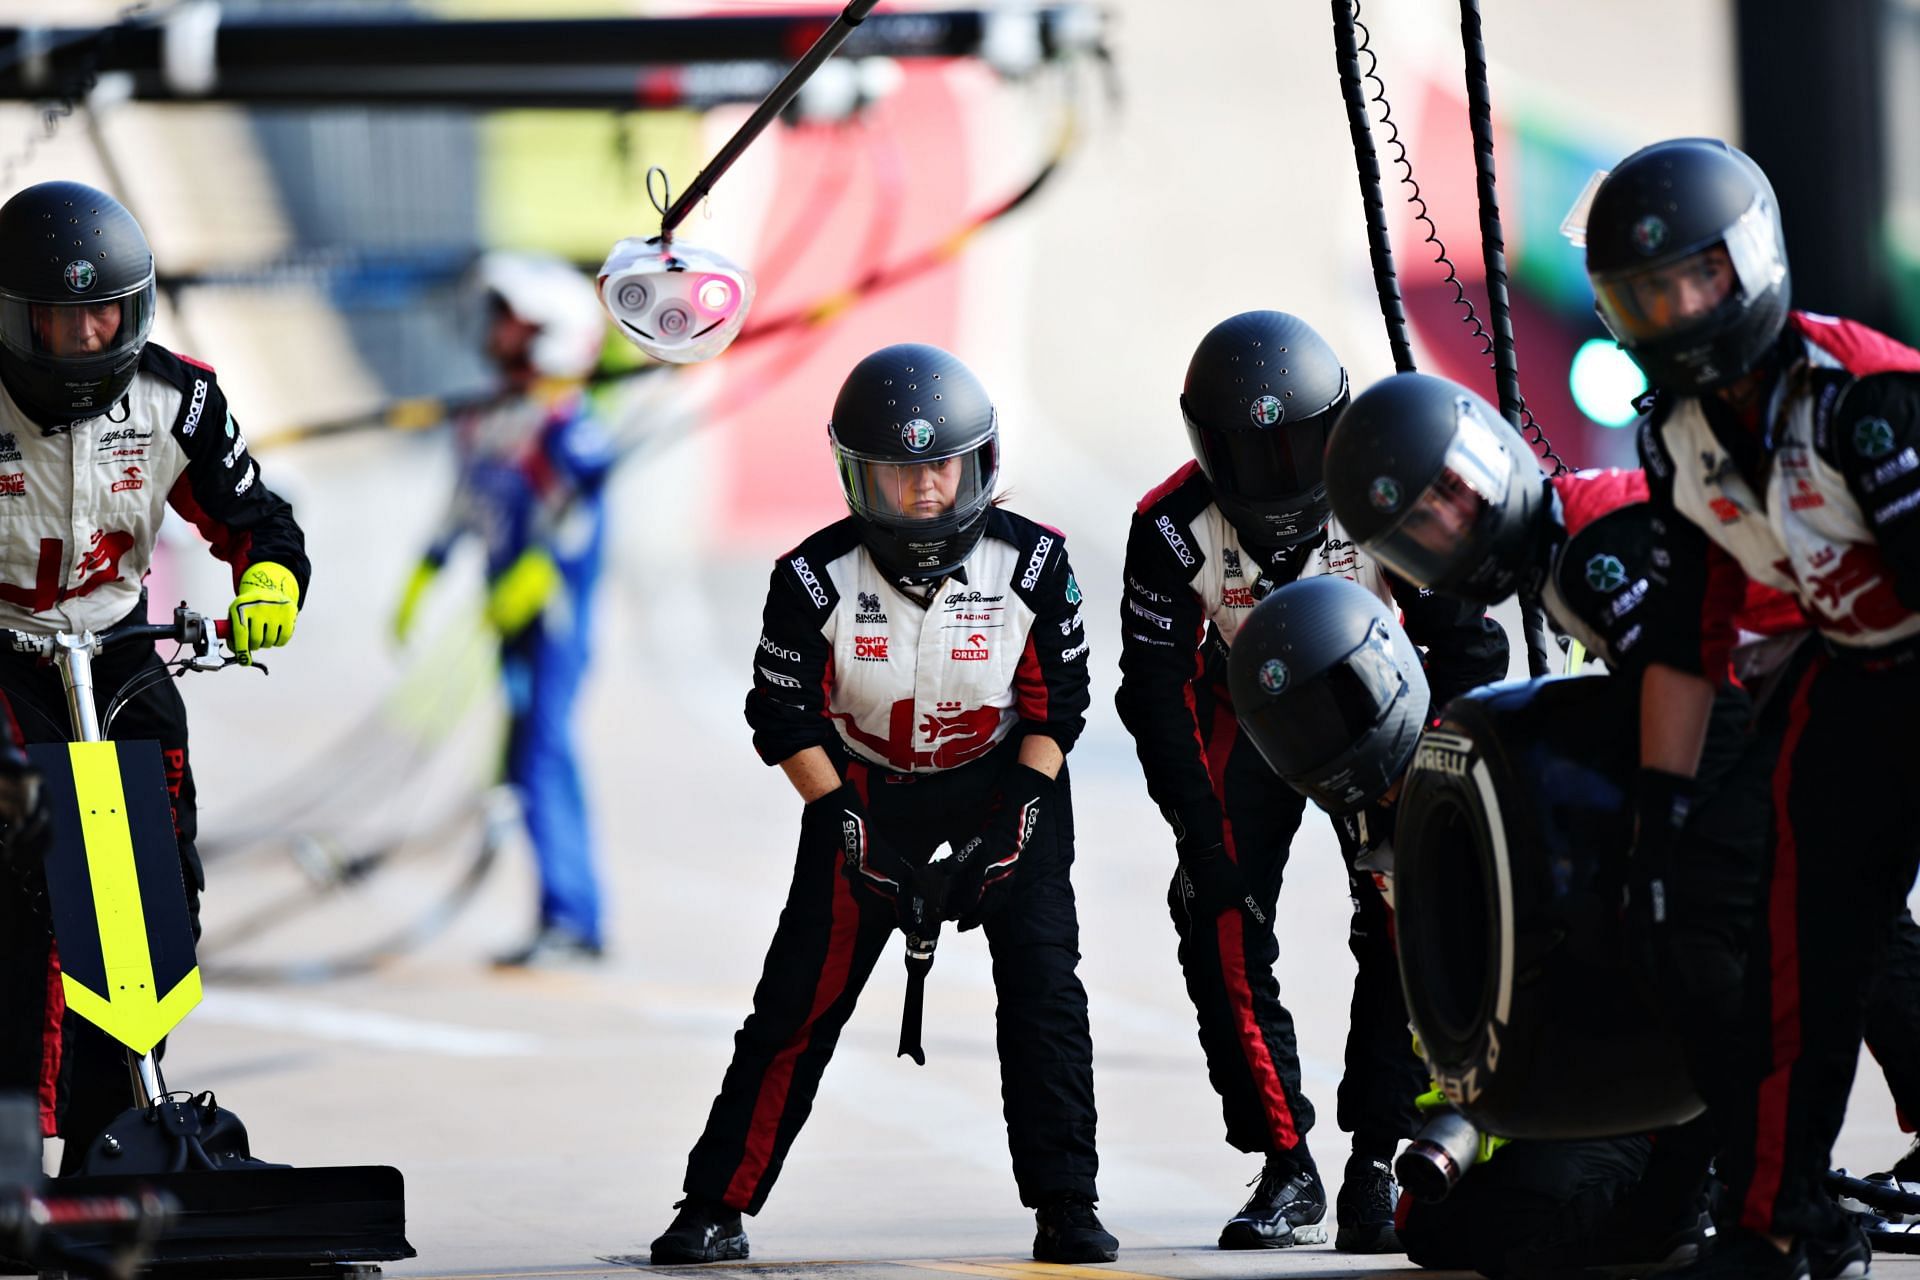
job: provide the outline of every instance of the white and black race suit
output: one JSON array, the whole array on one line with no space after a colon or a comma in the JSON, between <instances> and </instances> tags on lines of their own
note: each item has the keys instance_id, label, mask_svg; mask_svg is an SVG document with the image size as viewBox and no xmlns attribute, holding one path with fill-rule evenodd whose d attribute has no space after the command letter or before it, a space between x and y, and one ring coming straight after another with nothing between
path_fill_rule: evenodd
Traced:
<instances>
[{"instance_id":1,"label":"white and black race suit","mask_svg":"<svg viewBox=\"0 0 1920 1280\"><path fill-rule=\"evenodd\" d=\"M1743 604L1756 583L1791 597L1822 639L1822 648L1787 688L1784 735L1770 786L1770 878L1748 974L1758 979L1739 1078L1713 1107L1722 1142L1718 1168L1751 1232L1818 1236L1834 1228L1837 1211L1822 1185L1857 1065L1871 977L1879 972L1920 861L1920 739L1910 729L1920 711L1920 353L1853 321L1793 312L1772 361L1756 412L1743 416L1719 397L1654 396L1644 402L1638 441L1661 537L1654 554L1673 597L1698 607L1672 611L1645 659L1724 682Z\"/></svg>"},{"instance_id":2,"label":"white and black race suit","mask_svg":"<svg viewBox=\"0 0 1920 1280\"><path fill-rule=\"evenodd\" d=\"M922 864L943 842L958 850L996 804L999 784L1027 735L1047 735L1066 752L1081 732L1088 701L1088 646L1063 534L996 507L975 550L927 596L892 581L869 556L851 517L821 531L778 560L770 584L746 710L759 754L773 765L811 747L823 747L865 803L873 837ZM803 828L790 891L746 1022L703 1134L690 1155L685 1190L750 1213L759 1210L806 1115L838 1036L896 923L892 907L848 883L838 845L824 846ZM1003 1104L1016 1183L1028 1206L1063 1193L1095 1197L1095 1114L1086 997L1076 973L1078 928L1072 887L1073 829L1067 771L1063 769L1042 831L1020 856L1006 898L983 922L993 961Z\"/></svg>"},{"instance_id":3,"label":"white and black race suit","mask_svg":"<svg viewBox=\"0 0 1920 1280\"><path fill-rule=\"evenodd\" d=\"M210 368L147 343L128 393L109 413L54 430L42 430L0 389L0 627L41 634L109 628L137 611L157 532L169 507L192 523L238 579L250 564L276 562L295 574L305 603L310 567L291 507L266 486ZM21 996L0 1025L0 1087L38 1092L46 1128L59 1124L70 1163L79 1159L93 1133L127 1106L125 1055L101 1033L69 1015L62 1030L61 982L50 973L48 933L38 920L17 918L18 904L0 893L0 985ZM108 727L111 738L159 741L190 907L197 914L202 875L195 844L196 808L184 703L150 645L110 649L93 662L99 713L130 682L144 682ZM72 734L61 680L51 667L0 647L0 690L25 742L66 741Z\"/></svg>"},{"instance_id":4,"label":"white and black race suit","mask_svg":"<svg viewBox=\"0 0 1920 1280\"><path fill-rule=\"evenodd\" d=\"M1408 636L1424 649L1434 704L1507 673L1506 635L1483 611L1395 581L1334 522L1318 538L1272 554L1249 546L1221 513L1206 475L1190 462L1142 500L1133 516L1125 562L1119 714L1134 738L1150 795L1168 818L1182 854L1221 846L1266 912L1267 925L1236 908L1204 920L1191 920L1177 884L1168 892L1179 950L1213 1084L1221 1095L1229 1144L1249 1152L1292 1150L1301 1144L1315 1117L1302 1091L1294 1029L1272 970L1278 955L1275 908L1291 842L1307 802L1279 780L1239 730L1226 683L1228 646L1257 602L1279 585L1316 574L1345 576L1401 607ZM1386 903L1372 875L1353 866L1361 851L1343 824L1335 824L1346 859L1354 914L1349 943L1359 965L1339 1106L1339 1125L1390 1160L1393 1141L1413 1134L1417 1119L1411 1100L1425 1088L1421 1066L1411 1053Z\"/></svg>"}]
</instances>

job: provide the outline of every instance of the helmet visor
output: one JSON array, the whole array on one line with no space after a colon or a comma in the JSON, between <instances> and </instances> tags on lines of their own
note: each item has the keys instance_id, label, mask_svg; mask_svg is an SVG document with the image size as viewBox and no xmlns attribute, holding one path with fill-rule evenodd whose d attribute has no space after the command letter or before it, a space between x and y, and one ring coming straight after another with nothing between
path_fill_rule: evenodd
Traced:
<instances>
[{"instance_id":1,"label":"helmet visor","mask_svg":"<svg viewBox=\"0 0 1920 1280\"><path fill-rule=\"evenodd\" d=\"M1511 479L1510 461L1499 439L1462 399L1454 435L1438 474L1395 523L1368 540L1369 549L1396 574L1422 588L1445 584L1477 555L1475 534L1497 519L1505 504ZM1377 481L1370 497L1376 504L1392 500L1391 485Z\"/></svg>"},{"instance_id":2,"label":"helmet visor","mask_svg":"<svg viewBox=\"0 0 1920 1280\"><path fill-rule=\"evenodd\" d=\"M1270 426L1227 429L1199 423L1187 413L1184 397L1181 410L1196 453L1217 494L1253 503L1285 499L1313 490L1323 485L1323 463L1327 434L1348 400L1344 392L1331 406L1312 416L1286 422L1281 401L1267 396L1258 404L1276 419Z\"/></svg>"},{"instance_id":3,"label":"helmet visor","mask_svg":"<svg viewBox=\"0 0 1920 1280\"><path fill-rule=\"evenodd\" d=\"M834 446L847 503L857 515L897 530L935 533L966 522L991 499L996 477L996 442L991 438L958 454L909 462L866 458Z\"/></svg>"},{"instance_id":4,"label":"helmet visor","mask_svg":"<svg viewBox=\"0 0 1920 1280\"><path fill-rule=\"evenodd\" d=\"M155 288L151 283L118 298L69 302L31 301L0 293L0 341L22 356L56 363L106 361L138 350L146 340L153 320Z\"/></svg>"},{"instance_id":5,"label":"helmet visor","mask_svg":"<svg viewBox=\"0 0 1920 1280\"><path fill-rule=\"evenodd\" d=\"M1696 330L1708 335L1722 326L1722 316L1740 311L1748 302L1780 283L1787 269L1779 254L1772 219L1764 205L1757 202L1721 238L1678 255L1626 270L1594 276L1593 283L1597 305L1604 322L1617 339L1629 346L1682 337Z\"/></svg>"},{"instance_id":6,"label":"helmet visor","mask_svg":"<svg viewBox=\"0 0 1920 1280\"><path fill-rule=\"evenodd\" d=\"M1284 663L1278 658L1268 659L1255 673L1263 688L1285 695L1256 714L1255 741L1272 768L1286 780L1317 771L1348 751L1382 723L1408 686L1384 623L1374 620L1361 644L1343 659L1297 687L1288 685Z\"/></svg>"}]
</instances>

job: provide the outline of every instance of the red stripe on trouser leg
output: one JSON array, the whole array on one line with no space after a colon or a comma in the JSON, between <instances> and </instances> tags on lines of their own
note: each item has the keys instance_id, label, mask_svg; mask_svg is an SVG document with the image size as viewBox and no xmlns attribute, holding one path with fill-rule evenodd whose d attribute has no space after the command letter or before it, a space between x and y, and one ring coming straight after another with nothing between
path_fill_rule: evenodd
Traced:
<instances>
[{"instance_id":1,"label":"red stripe on trouser leg","mask_svg":"<svg viewBox=\"0 0 1920 1280\"><path fill-rule=\"evenodd\" d=\"M759 1088L741 1162L730 1181L723 1200L736 1209L751 1204L772 1158L779 1129L785 1110L795 1062L810 1042L815 1023L845 990L859 928L860 912L849 882L835 869L828 872L832 877L832 925L828 947L807 1017L772 1060Z\"/></svg>"},{"instance_id":2,"label":"red stripe on trouser leg","mask_svg":"<svg viewBox=\"0 0 1920 1280\"><path fill-rule=\"evenodd\" d=\"M38 1102L43 1135L50 1137L57 1133L57 1104L58 1082L63 1059L62 1025L66 1008L57 945L49 941L47 985L42 1032L41 1070L38 1092Z\"/></svg>"},{"instance_id":3,"label":"red stripe on trouser leg","mask_svg":"<svg viewBox=\"0 0 1920 1280\"><path fill-rule=\"evenodd\" d=\"M1215 924L1220 971L1226 995L1233 1012L1237 1036L1271 1136L1278 1149L1291 1150L1301 1139L1266 1036L1255 1014L1252 989L1247 973L1242 929L1246 927L1244 913L1232 907L1216 916ZM1226 816L1225 768L1237 741L1237 722L1230 709L1215 705L1206 752L1206 762L1215 797L1220 802L1224 851L1231 862L1239 862L1231 820Z\"/></svg>"},{"instance_id":4,"label":"red stripe on trouser leg","mask_svg":"<svg viewBox=\"0 0 1920 1280\"><path fill-rule=\"evenodd\" d=\"M1753 1173L1742 1208L1741 1222L1747 1229L1771 1233L1774 1205L1783 1180L1792 1074L1801 1046L1799 961L1798 848L1790 811L1793 764L1808 718L1811 686L1826 664L1822 660L1811 667L1797 688L1773 783L1775 846L1767 915L1770 992L1771 1062L1759 1088L1754 1143Z\"/></svg>"}]
</instances>

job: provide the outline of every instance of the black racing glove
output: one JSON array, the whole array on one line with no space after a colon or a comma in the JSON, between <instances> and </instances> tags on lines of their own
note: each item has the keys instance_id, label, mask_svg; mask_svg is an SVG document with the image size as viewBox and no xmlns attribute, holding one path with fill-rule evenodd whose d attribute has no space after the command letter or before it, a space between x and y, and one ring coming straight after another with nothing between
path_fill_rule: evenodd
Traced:
<instances>
[{"instance_id":1,"label":"black racing glove","mask_svg":"<svg viewBox=\"0 0 1920 1280\"><path fill-rule=\"evenodd\" d=\"M1056 799L1056 783L1046 774L1017 762L1004 773L984 827L946 858L932 864L932 871L945 879L944 901L940 909L942 918L959 921L962 931L978 927L1004 899L1020 860L1033 846L1042 823L1050 818Z\"/></svg>"},{"instance_id":2,"label":"black racing glove","mask_svg":"<svg viewBox=\"0 0 1920 1280\"><path fill-rule=\"evenodd\" d=\"M864 891L892 905L901 928L910 934L918 934L937 921L937 901L928 897L922 872L875 834L864 804L851 783L810 802L803 811L803 830L814 833L813 838L827 842L840 854L842 869L857 890Z\"/></svg>"},{"instance_id":3,"label":"black racing glove","mask_svg":"<svg viewBox=\"0 0 1920 1280\"><path fill-rule=\"evenodd\" d=\"M1239 909L1259 924L1268 924L1268 917L1247 885L1236 863L1229 858L1221 844L1213 844L1181 854L1176 878L1180 895L1191 920L1211 921L1225 911Z\"/></svg>"},{"instance_id":4,"label":"black racing glove","mask_svg":"<svg viewBox=\"0 0 1920 1280\"><path fill-rule=\"evenodd\" d=\"M1656 769L1641 768L1635 782L1636 835L1627 855L1623 912L1623 940L1627 961L1656 1008L1663 1002L1671 957L1670 904L1669 886L1675 857L1696 789L1694 779Z\"/></svg>"},{"instance_id":5,"label":"black racing glove","mask_svg":"<svg viewBox=\"0 0 1920 1280\"><path fill-rule=\"evenodd\" d=\"M1646 924L1662 929L1668 922L1668 888L1673 862L1696 792L1695 779L1651 768L1641 768L1636 776L1635 801L1636 830L1627 865L1627 906L1630 916L1640 916Z\"/></svg>"}]
</instances>

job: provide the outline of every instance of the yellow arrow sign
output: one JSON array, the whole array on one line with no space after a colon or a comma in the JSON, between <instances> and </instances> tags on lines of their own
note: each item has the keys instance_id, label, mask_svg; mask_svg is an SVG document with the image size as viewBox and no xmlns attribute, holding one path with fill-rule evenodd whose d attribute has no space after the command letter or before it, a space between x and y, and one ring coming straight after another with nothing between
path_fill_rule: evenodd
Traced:
<instances>
[{"instance_id":1,"label":"yellow arrow sign","mask_svg":"<svg viewBox=\"0 0 1920 1280\"><path fill-rule=\"evenodd\" d=\"M116 744L109 742L84 742L68 744L107 988L103 993L94 991L63 971L62 981L67 1003L75 1012L139 1054L149 1053L202 999L200 972L195 966L166 993L157 990Z\"/></svg>"}]
</instances>

